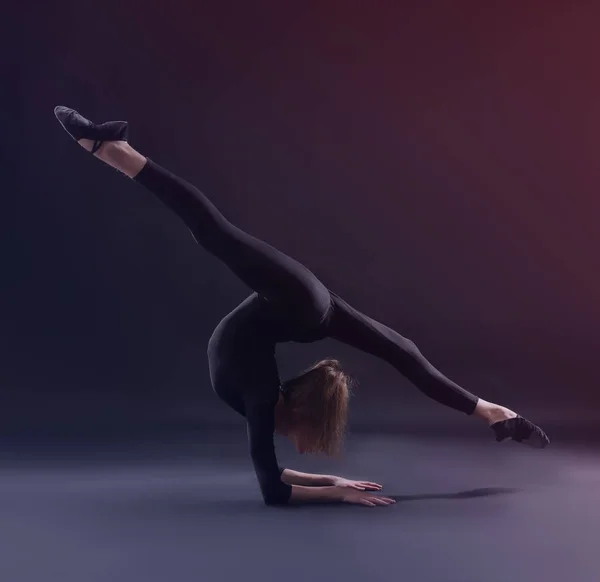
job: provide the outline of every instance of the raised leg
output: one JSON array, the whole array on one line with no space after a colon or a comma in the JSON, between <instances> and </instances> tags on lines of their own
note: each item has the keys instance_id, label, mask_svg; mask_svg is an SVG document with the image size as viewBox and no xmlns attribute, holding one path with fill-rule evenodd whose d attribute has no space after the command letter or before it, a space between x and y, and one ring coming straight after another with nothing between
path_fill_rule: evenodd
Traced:
<instances>
[{"instance_id":1,"label":"raised leg","mask_svg":"<svg viewBox=\"0 0 600 582\"><path fill-rule=\"evenodd\" d=\"M105 141L93 155L136 181L148 189L183 220L198 243L223 262L248 286L306 326L318 325L325 317L330 307L330 295L327 289L308 268L265 242L245 232L228 221L208 198L196 187L145 157L124 141ZM95 140L83 138L77 142L88 151L92 151Z\"/></svg>"}]
</instances>

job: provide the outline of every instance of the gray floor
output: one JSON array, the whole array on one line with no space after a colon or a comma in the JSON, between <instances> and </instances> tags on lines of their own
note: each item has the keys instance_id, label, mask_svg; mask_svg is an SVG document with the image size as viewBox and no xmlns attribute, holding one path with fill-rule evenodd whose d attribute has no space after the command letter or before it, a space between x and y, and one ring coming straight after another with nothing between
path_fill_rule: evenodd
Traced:
<instances>
[{"instance_id":1,"label":"gray floor","mask_svg":"<svg viewBox=\"0 0 600 582\"><path fill-rule=\"evenodd\" d=\"M366 508L346 505L291 508L267 508L261 503L252 472L239 444L216 434L202 444L189 442L120 444L106 450L81 447L59 458L52 450L9 455L1 460L0 497L0 580L10 582L138 582L165 582L255 580L379 582L392 580L450 582L554 582L595 582L600 576L600 454L557 446L539 452L511 443L427 440L414 437L356 436L350 440L346 458L330 463L311 458L295 459L289 450L283 450L284 463L296 468L340 473L384 482L386 493L397 496L399 503L389 508Z\"/></svg>"}]
</instances>

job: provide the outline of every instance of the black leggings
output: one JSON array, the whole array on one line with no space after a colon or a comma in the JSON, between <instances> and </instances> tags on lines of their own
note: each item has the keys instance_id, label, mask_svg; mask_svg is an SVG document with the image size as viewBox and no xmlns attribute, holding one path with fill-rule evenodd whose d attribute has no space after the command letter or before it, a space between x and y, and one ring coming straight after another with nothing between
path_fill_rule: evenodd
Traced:
<instances>
[{"instance_id":1,"label":"black leggings","mask_svg":"<svg viewBox=\"0 0 600 582\"><path fill-rule=\"evenodd\" d=\"M327 336L338 340L387 361L429 397L445 405L470 415L474 411L478 398L453 382L436 369L420 352L415 344L388 327L359 312L325 287L309 269L266 243L248 234L230 223L201 191L149 159L135 180L153 193L185 222L197 242L226 265L249 287L272 303L291 311L305 323L317 327L327 320Z\"/></svg>"},{"instance_id":2,"label":"black leggings","mask_svg":"<svg viewBox=\"0 0 600 582\"><path fill-rule=\"evenodd\" d=\"M330 295L328 290L309 269L265 242L256 238L230 223L199 189L148 159L147 164L134 179L148 189L181 218L190 230L197 243L225 264L241 280L250 288L274 304L293 310L306 321L318 323L324 319L330 307Z\"/></svg>"}]
</instances>

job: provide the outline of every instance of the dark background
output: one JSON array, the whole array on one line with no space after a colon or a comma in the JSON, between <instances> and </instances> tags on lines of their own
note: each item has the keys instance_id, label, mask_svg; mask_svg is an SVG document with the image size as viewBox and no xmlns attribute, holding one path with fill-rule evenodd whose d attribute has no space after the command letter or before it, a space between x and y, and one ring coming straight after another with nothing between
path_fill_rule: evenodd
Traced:
<instances>
[{"instance_id":1,"label":"dark background","mask_svg":"<svg viewBox=\"0 0 600 582\"><path fill-rule=\"evenodd\" d=\"M591 2L436 2L368 3L349 1L300 2L140 3L114 0L94 3L58 2L8 7L3 27L0 164L2 174L0 322L0 431L10 434L120 430L124 427L199 427L240 422L210 390L205 345L218 320L250 292L230 272L196 245L184 226L149 194L79 149L60 128L51 111L57 103L73 107L95 120L129 119L133 146L201 187L232 221L303 262L350 303L413 339L438 367L472 391L547 423L596 422L600 275L597 270L600 96L598 6ZM433 422L464 423L463 417L429 402L385 364L333 342L280 348L283 378L324 356L339 357L358 380L352 425L395 429Z\"/></svg>"}]
</instances>

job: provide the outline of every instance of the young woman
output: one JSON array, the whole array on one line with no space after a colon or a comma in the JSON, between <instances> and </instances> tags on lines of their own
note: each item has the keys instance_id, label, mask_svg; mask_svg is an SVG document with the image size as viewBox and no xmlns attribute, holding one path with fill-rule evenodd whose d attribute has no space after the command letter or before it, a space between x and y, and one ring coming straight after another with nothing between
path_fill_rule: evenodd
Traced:
<instances>
[{"instance_id":1,"label":"young woman","mask_svg":"<svg viewBox=\"0 0 600 582\"><path fill-rule=\"evenodd\" d=\"M281 383L274 352L276 344L282 342L313 342L328 337L333 338L387 361L426 395L442 404L485 421L494 430L497 442L509 438L543 449L550 441L540 428L505 407L482 400L451 381L427 361L412 342L391 329L361 313L325 287L306 267L267 244L232 225L198 189L140 154L129 145L127 121L114 121L96 125L71 109L59 105L54 111L63 128L84 148L106 163L147 188L182 219L200 245L222 261L254 292L219 323L208 344L208 356L211 381L217 395L247 420L250 453L264 500L269 505L310 502L345 502L372 506L392 504L394 500L378 495L381 485L364 481L353 481L338 477L306 474L279 467L274 449L274 433L279 433L291 439L299 452L322 452L330 455L340 449L346 425L350 380L336 360L321 361L295 378Z\"/></svg>"}]
</instances>

